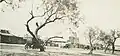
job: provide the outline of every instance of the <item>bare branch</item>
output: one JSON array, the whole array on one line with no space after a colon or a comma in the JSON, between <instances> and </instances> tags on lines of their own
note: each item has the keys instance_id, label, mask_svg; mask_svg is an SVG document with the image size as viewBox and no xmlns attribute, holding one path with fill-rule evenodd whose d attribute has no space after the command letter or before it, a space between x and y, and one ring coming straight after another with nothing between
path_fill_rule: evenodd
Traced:
<instances>
[{"instance_id":1,"label":"bare branch","mask_svg":"<svg viewBox=\"0 0 120 56\"><path fill-rule=\"evenodd\" d=\"M39 29L40 29L46 25L46 23L42 24L41 26L37 27L35 31L35 35L37 35Z\"/></svg>"},{"instance_id":2,"label":"bare branch","mask_svg":"<svg viewBox=\"0 0 120 56\"><path fill-rule=\"evenodd\" d=\"M24 25L27 27L27 30L34 38L35 36L31 30L30 29L28 24Z\"/></svg>"},{"instance_id":3,"label":"bare branch","mask_svg":"<svg viewBox=\"0 0 120 56\"><path fill-rule=\"evenodd\" d=\"M40 29L46 25L46 24L54 22L58 19L64 18L62 17L58 18L55 18L55 19L48 22L46 22L37 28L36 27L35 34L37 35L39 29Z\"/></svg>"},{"instance_id":4,"label":"bare branch","mask_svg":"<svg viewBox=\"0 0 120 56\"><path fill-rule=\"evenodd\" d=\"M45 12L44 13L44 14L39 17L42 17L47 13L54 7L52 5L50 9L49 9Z\"/></svg>"},{"instance_id":5,"label":"bare branch","mask_svg":"<svg viewBox=\"0 0 120 56\"><path fill-rule=\"evenodd\" d=\"M34 17L32 9L29 13L30 13L32 17Z\"/></svg>"},{"instance_id":6,"label":"bare branch","mask_svg":"<svg viewBox=\"0 0 120 56\"><path fill-rule=\"evenodd\" d=\"M48 23L46 23L57 11L56 9L56 12L55 12L48 17L43 25L39 26L38 23L36 23L37 27L35 31L35 35L37 35L39 29L40 29ZM27 26L29 22L36 17L42 17L40 16L35 16L34 17L33 12L32 9L30 13L32 17L27 21ZM50 9L43 14L43 16L48 12L50 11L52 7ZM29 31L30 33L30 28ZM33 32L32 34L34 35ZM28 28L29 28L29 27L28 26Z\"/></svg>"},{"instance_id":7,"label":"bare branch","mask_svg":"<svg viewBox=\"0 0 120 56\"><path fill-rule=\"evenodd\" d=\"M56 13L51 14L48 18L47 18L45 22L46 22Z\"/></svg>"},{"instance_id":8,"label":"bare branch","mask_svg":"<svg viewBox=\"0 0 120 56\"><path fill-rule=\"evenodd\" d=\"M47 22L53 15L57 13L57 10L49 16L48 17L45 22Z\"/></svg>"},{"instance_id":9,"label":"bare branch","mask_svg":"<svg viewBox=\"0 0 120 56\"><path fill-rule=\"evenodd\" d=\"M13 3L9 3L5 0L4 0L6 4L7 2L7 4L11 4Z\"/></svg>"},{"instance_id":10,"label":"bare branch","mask_svg":"<svg viewBox=\"0 0 120 56\"><path fill-rule=\"evenodd\" d=\"M10 3L5 0L0 0L0 3L4 2L3 1L8 4L13 4L11 3Z\"/></svg>"},{"instance_id":11,"label":"bare branch","mask_svg":"<svg viewBox=\"0 0 120 56\"><path fill-rule=\"evenodd\" d=\"M32 17L28 20L26 25L28 33L29 32L34 38L35 36L31 30L30 31L29 22L33 19L34 19L33 13L32 9L30 13Z\"/></svg>"},{"instance_id":12,"label":"bare branch","mask_svg":"<svg viewBox=\"0 0 120 56\"><path fill-rule=\"evenodd\" d=\"M49 15L45 22L47 22L55 13L56 15L58 11L58 7L54 13L53 12L52 14L53 10L51 10L51 14L52 15ZM53 6L51 6L51 9L53 8ZM50 11L49 9L48 13Z\"/></svg>"},{"instance_id":13,"label":"bare branch","mask_svg":"<svg viewBox=\"0 0 120 56\"><path fill-rule=\"evenodd\" d=\"M36 26L39 27L38 22L36 22Z\"/></svg>"},{"instance_id":14,"label":"bare branch","mask_svg":"<svg viewBox=\"0 0 120 56\"><path fill-rule=\"evenodd\" d=\"M41 43L37 40L39 39L35 37L37 36L30 30L29 23L29 22L36 17L33 15L33 12L32 9L30 13L32 17L28 20L26 25L27 29L27 30L33 37L34 38L35 38L38 43ZM36 23L37 27L39 26L38 23Z\"/></svg>"},{"instance_id":15,"label":"bare branch","mask_svg":"<svg viewBox=\"0 0 120 56\"><path fill-rule=\"evenodd\" d=\"M27 22L27 24L33 19L35 18L31 17Z\"/></svg>"},{"instance_id":16,"label":"bare branch","mask_svg":"<svg viewBox=\"0 0 120 56\"><path fill-rule=\"evenodd\" d=\"M65 16L59 18L55 18L55 19L48 22L47 23L55 22L56 20L61 19Z\"/></svg>"},{"instance_id":17,"label":"bare branch","mask_svg":"<svg viewBox=\"0 0 120 56\"><path fill-rule=\"evenodd\" d=\"M36 17L41 17L45 16L45 14L49 12L53 7L50 8L50 9L45 12L44 13L43 15L33 16L33 11L30 12L31 16L35 18Z\"/></svg>"},{"instance_id":18,"label":"bare branch","mask_svg":"<svg viewBox=\"0 0 120 56\"><path fill-rule=\"evenodd\" d=\"M95 38L91 40L92 43L97 39Z\"/></svg>"},{"instance_id":19,"label":"bare branch","mask_svg":"<svg viewBox=\"0 0 120 56\"><path fill-rule=\"evenodd\" d=\"M0 3L4 1L6 0L1 0Z\"/></svg>"}]
</instances>

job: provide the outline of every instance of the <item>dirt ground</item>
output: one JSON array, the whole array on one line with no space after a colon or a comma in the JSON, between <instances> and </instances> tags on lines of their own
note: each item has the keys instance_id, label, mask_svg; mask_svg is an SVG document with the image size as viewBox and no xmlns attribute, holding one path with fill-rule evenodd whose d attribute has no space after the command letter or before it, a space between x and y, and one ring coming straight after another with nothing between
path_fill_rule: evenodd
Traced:
<instances>
[{"instance_id":1,"label":"dirt ground","mask_svg":"<svg viewBox=\"0 0 120 56\"><path fill-rule=\"evenodd\" d=\"M78 48L80 49L76 48L72 48L68 49L55 47L47 47L45 51L46 52L39 52L39 49L29 49L25 50L24 47L24 45L12 44L8 44L0 43L0 54L1 52L0 56L120 56L120 52L115 52L115 54L110 54L109 50L107 53L102 52L104 51L102 50L95 50L93 55L90 55L86 54L90 51L89 50L85 50Z\"/></svg>"}]
</instances>

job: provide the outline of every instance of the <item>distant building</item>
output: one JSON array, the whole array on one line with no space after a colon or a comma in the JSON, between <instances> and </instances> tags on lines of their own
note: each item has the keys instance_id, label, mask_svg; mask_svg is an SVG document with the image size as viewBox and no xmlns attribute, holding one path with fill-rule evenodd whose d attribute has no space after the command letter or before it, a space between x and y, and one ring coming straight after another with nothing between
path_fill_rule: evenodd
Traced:
<instances>
[{"instance_id":1,"label":"distant building","mask_svg":"<svg viewBox=\"0 0 120 56\"><path fill-rule=\"evenodd\" d=\"M62 47L66 45L67 42L68 41L62 38L55 38L50 40L48 45L51 46L58 47ZM55 35L54 37L56 37ZM57 37L59 37L58 35Z\"/></svg>"},{"instance_id":2,"label":"distant building","mask_svg":"<svg viewBox=\"0 0 120 56\"><path fill-rule=\"evenodd\" d=\"M17 44L24 44L25 43L25 39L23 39L23 37L16 36L10 33L9 30L6 30L0 29L0 43L4 43Z\"/></svg>"},{"instance_id":3,"label":"distant building","mask_svg":"<svg viewBox=\"0 0 120 56\"><path fill-rule=\"evenodd\" d=\"M116 51L120 51L120 45L115 45L115 49Z\"/></svg>"}]
</instances>

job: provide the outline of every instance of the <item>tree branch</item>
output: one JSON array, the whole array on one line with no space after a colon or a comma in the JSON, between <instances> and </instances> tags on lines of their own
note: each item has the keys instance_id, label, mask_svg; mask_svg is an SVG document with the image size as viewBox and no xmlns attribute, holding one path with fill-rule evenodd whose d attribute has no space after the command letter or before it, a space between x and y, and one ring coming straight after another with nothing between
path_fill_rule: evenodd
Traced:
<instances>
[{"instance_id":1,"label":"tree branch","mask_svg":"<svg viewBox=\"0 0 120 56\"><path fill-rule=\"evenodd\" d=\"M31 20L35 18L33 14L33 11L31 10L30 15L32 16L27 22L27 26Z\"/></svg>"},{"instance_id":2,"label":"tree branch","mask_svg":"<svg viewBox=\"0 0 120 56\"><path fill-rule=\"evenodd\" d=\"M38 33L38 30L45 26L47 24L45 23L41 25L42 26L37 27L35 31L35 35L39 34Z\"/></svg>"},{"instance_id":3,"label":"tree branch","mask_svg":"<svg viewBox=\"0 0 120 56\"><path fill-rule=\"evenodd\" d=\"M6 0L1 0L0 3L4 1Z\"/></svg>"},{"instance_id":4,"label":"tree branch","mask_svg":"<svg viewBox=\"0 0 120 56\"><path fill-rule=\"evenodd\" d=\"M50 6L52 7L45 12L44 13L44 14L40 16L42 17L43 16L53 8L53 6Z\"/></svg>"},{"instance_id":5,"label":"tree branch","mask_svg":"<svg viewBox=\"0 0 120 56\"><path fill-rule=\"evenodd\" d=\"M5 0L0 0L0 3L4 2L3 1L8 4L12 4L13 3L9 3Z\"/></svg>"},{"instance_id":6,"label":"tree branch","mask_svg":"<svg viewBox=\"0 0 120 56\"><path fill-rule=\"evenodd\" d=\"M54 36L56 37L51 37L46 40L44 45L47 44L50 39L57 38L64 38L62 37Z\"/></svg>"},{"instance_id":7,"label":"tree branch","mask_svg":"<svg viewBox=\"0 0 120 56\"><path fill-rule=\"evenodd\" d=\"M38 30L45 26L47 24L54 22L58 19L64 18L62 17L58 18L55 18L55 19L48 22L46 22L40 26L36 28L35 32L36 36L38 34Z\"/></svg>"},{"instance_id":8,"label":"tree branch","mask_svg":"<svg viewBox=\"0 0 120 56\"><path fill-rule=\"evenodd\" d=\"M13 3L9 3L5 0L4 1L8 4L12 4Z\"/></svg>"},{"instance_id":9,"label":"tree branch","mask_svg":"<svg viewBox=\"0 0 120 56\"><path fill-rule=\"evenodd\" d=\"M93 43L96 39L97 38L94 38L90 41Z\"/></svg>"},{"instance_id":10,"label":"tree branch","mask_svg":"<svg viewBox=\"0 0 120 56\"><path fill-rule=\"evenodd\" d=\"M39 16L33 16L36 17L41 17L45 16L45 14L49 12L53 7L52 7L45 12L44 13L43 15Z\"/></svg>"},{"instance_id":11,"label":"tree branch","mask_svg":"<svg viewBox=\"0 0 120 56\"><path fill-rule=\"evenodd\" d=\"M35 37L37 36L30 30L29 23L31 20L35 18L33 14L33 13L32 9L30 13L32 17L28 20L26 25L27 29L27 30L33 37L34 38L35 38L38 43L41 43L37 40L39 39ZM37 22L36 24L38 24Z\"/></svg>"},{"instance_id":12,"label":"tree branch","mask_svg":"<svg viewBox=\"0 0 120 56\"><path fill-rule=\"evenodd\" d=\"M57 13L57 10L49 16L48 17L45 22L47 22L53 15Z\"/></svg>"},{"instance_id":13,"label":"tree branch","mask_svg":"<svg viewBox=\"0 0 120 56\"><path fill-rule=\"evenodd\" d=\"M48 23L55 22L56 20L61 19L64 17L64 16L59 18L55 18L55 19L48 22L45 23Z\"/></svg>"},{"instance_id":14,"label":"tree branch","mask_svg":"<svg viewBox=\"0 0 120 56\"><path fill-rule=\"evenodd\" d=\"M30 29L28 24L24 25L27 27L27 30L34 38L35 36L31 30Z\"/></svg>"},{"instance_id":15,"label":"tree branch","mask_svg":"<svg viewBox=\"0 0 120 56\"><path fill-rule=\"evenodd\" d=\"M33 13L32 9L30 13L32 17L28 20L26 25L28 33L29 32L34 38L35 36L31 30L30 30L29 26L29 22L33 19L34 19Z\"/></svg>"},{"instance_id":16,"label":"tree branch","mask_svg":"<svg viewBox=\"0 0 120 56\"><path fill-rule=\"evenodd\" d=\"M38 22L36 22L36 26L39 27Z\"/></svg>"},{"instance_id":17,"label":"tree branch","mask_svg":"<svg viewBox=\"0 0 120 56\"><path fill-rule=\"evenodd\" d=\"M55 18L54 20L48 22L48 21L53 15L57 13L57 10L49 16L48 17L45 21L45 23L44 23L40 26L37 28L36 27L35 34L36 36L38 34L38 30L45 26L47 24L53 22L58 19L61 19L63 17L59 18ZM49 9L46 13L50 11ZM52 7L51 8L52 10ZM44 12L44 14L45 14L45 13Z\"/></svg>"}]
</instances>

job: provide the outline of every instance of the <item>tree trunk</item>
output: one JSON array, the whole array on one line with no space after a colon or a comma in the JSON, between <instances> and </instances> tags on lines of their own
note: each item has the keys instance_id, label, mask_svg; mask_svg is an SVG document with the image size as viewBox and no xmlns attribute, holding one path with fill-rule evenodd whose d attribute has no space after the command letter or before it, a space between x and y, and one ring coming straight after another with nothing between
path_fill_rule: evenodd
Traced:
<instances>
[{"instance_id":1,"label":"tree trunk","mask_svg":"<svg viewBox=\"0 0 120 56\"><path fill-rule=\"evenodd\" d=\"M39 49L40 47L40 52L44 52L45 50L44 45L43 47L44 42L40 39L36 39L37 43L36 44ZM38 38L38 35L36 35L36 38Z\"/></svg>"},{"instance_id":2,"label":"tree trunk","mask_svg":"<svg viewBox=\"0 0 120 56\"><path fill-rule=\"evenodd\" d=\"M110 44L106 44L108 45L106 46L104 51L106 54L106 50L107 52L109 45L110 47Z\"/></svg>"},{"instance_id":3,"label":"tree trunk","mask_svg":"<svg viewBox=\"0 0 120 56\"><path fill-rule=\"evenodd\" d=\"M114 38L114 40L112 44L112 54L114 54L115 47L114 43L115 45L116 38Z\"/></svg>"},{"instance_id":4,"label":"tree trunk","mask_svg":"<svg viewBox=\"0 0 120 56\"><path fill-rule=\"evenodd\" d=\"M27 21L26 28L27 26L27 31L32 35L35 42L33 44L32 42L34 49L36 45L37 45L41 46L39 47L40 49L40 51L44 51L44 46L41 45L41 41L39 41L37 37L39 36L36 34L34 35L32 31L30 29L28 24L29 22L32 18L31 19Z\"/></svg>"},{"instance_id":5,"label":"tree trunk","mask_svg":"<svg viewBox=\"0 0 120 56\"><path fill-rule=\"evenodd\" d=\"M45 50L44 46L42 45L40 45L40 52L44 52Z\"/></svg>"},{"instance_id":6,"label":"tree trunk","mask_svg":"<svg viewBox=\"0 0 120 56\"><path fill-rule=\"evenodd\" d=\"M90 51L88 54L93 54L93 46L92 48L91 46Z\"/></svg>"},{"instance_id":7,"label":"tree trunk","mask_svg":"<svg viewBox=\"0 0 120 56\"><path fill-rule=\"evenodd\" d=\"M87 54L93 54L93 45L91 41L91 37L90 40L90 52Z\"/></svg>"},{"instance_id":8,"label":"tree trunk","mask_svg":"<svg viewBox=\"0 0 120 56\"><path fill-rule=\"evenodd\" d=\"M38 39L37 41L35 38L32 39L33 47L31 48L36 49L40 48L40 51L44 51L44 48L43 50L44 46L42 46L42 41Z\"/></svg>"},{"instance_id":9,"label":"tree trunk","mask_svg":"<svg viewBox=\"0 0 120 56\"><path fill-rule=\"evenodd\" d=\"M115 48L114 43L112 43L112 54L114 54L114 52Z\"/></svg>"}]
</instances>

